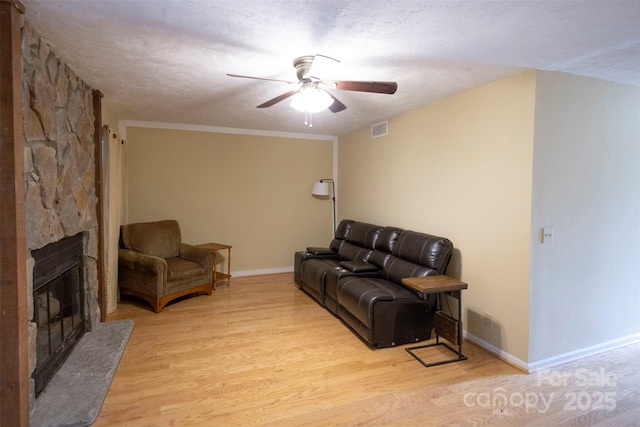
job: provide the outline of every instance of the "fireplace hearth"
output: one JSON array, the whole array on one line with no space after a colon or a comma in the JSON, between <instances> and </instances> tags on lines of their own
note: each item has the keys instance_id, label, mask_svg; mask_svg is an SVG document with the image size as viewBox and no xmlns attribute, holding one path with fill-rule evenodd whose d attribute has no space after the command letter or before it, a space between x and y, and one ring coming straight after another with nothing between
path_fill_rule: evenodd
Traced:
<instances>
[{"instance_id":1,"label":"fireplace hearth","mask_svg":"<svg viewBox=\"0 0 640 427\"><path fill-rule=\"evenodd\" d=\"M37 366L33 373L36 395L39 395L85 332L84 309L84 288L83 237L81 232L76 235L64 239L31 252L35 261L33 283L34 321L37 327L36 340Z\"/></svg>"}]
</instances>

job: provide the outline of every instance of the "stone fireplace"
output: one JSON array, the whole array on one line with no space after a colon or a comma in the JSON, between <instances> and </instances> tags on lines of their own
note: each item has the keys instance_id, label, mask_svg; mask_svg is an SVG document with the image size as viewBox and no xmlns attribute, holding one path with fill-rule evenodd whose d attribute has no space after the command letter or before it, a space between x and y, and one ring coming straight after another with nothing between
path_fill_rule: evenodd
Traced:
<instances>
[{"instance_id":1,"label":"stone fireplace","mask_svg":"<svg viewBox=\"0 0 640 427\"><path fill-rule=\"evenodd\" d=\"M31 406L35 403L36 387L39 391L45 386L40 379L37 385L34 374L41 370L42 358L49 357L50 352L42 349L46 345L48 349L52 342L64 342L65 338L79 338L80 330L72 332L74 326L89 330L99 323L97 260L98 256L98 230L95 170L94 115L92 89L55 55L48 44L25 23L22 29L25 193L27 260L29 365ZM48 267L54 270L58 267L61 278L43 278L39 261L47 254L57 249L72 238L71 249L62 250L61 258ZM61 364L65 358L64 354L56 356ZM71 287L63 291L61 282ZM44 335L44 321L49 323ZM56 369L47 367L48 375Z\"/></svg>"}]
</instances>

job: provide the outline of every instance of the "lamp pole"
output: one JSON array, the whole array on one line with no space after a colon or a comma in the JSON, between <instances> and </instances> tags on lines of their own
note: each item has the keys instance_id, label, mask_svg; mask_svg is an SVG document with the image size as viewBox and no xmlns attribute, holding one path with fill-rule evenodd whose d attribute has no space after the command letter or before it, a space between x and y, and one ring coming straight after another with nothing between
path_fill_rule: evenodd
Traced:
<instances>
[{"instance_id":1,"label":"lamp pole","mask_svg":"<svg viewBox=\"0 0 640 427\"><path fill-rule=\"evenodd\" d=\"M332 179L321 179L320 182L322 183L326 182L330 182L332 187L332 192L333 212L333 228L335 234L336 228L336 204L335 187L334 180Z\"/></svg>"}]
</instances>

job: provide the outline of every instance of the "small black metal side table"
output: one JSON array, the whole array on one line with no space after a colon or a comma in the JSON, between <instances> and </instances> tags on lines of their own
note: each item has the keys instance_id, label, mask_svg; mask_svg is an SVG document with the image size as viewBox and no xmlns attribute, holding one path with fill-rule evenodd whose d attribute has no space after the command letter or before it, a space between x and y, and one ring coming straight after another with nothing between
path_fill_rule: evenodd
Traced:
<instances>
[{"instance_id":1,"label":"small black metal side table","mask_svg":"<svg viewBox=\"0 0 640 427\"><path fill-rule=\"evenodd\" d=\"M421 294L422 298L426 300L430 294L436 293L437 297L435 320L436 343L406 348L406 351L426 367L467 360L467 357L462 354L462 350L461 291L468 288L468 284L444 275L436 275L438 276L414 277L401 279L403 284L416 290ZM457 357L435 362L427 363L420 358L413 350L435 346L444 346L456 354ZM441 299L443 294L448 294L456 298L458 302L458 310L457 319L441 311ZM448 343L439 340L442 337L458 348L451 347Z\"/></svg>"}]
</instances>

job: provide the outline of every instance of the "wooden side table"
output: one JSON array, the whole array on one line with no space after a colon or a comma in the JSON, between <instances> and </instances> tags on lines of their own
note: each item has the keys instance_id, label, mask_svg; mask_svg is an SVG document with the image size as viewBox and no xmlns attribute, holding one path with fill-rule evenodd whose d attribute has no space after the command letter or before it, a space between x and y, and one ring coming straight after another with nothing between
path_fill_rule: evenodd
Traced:
<instances>
[{"instance_id":1,"label":"wooden side table","mask_svg":"<svg viewBox=\"0 0 640 427\"><path fill-rule=\"evenodd\" d=\"M468 287L467 283L462 282L453 278L444 275L416 277L402 279L403 284L416 290L421 294L422 298L426 300L429 294L436 293L437 297L435 320L436 343L406 348L406 351L426 367L467 360L467 357L462 354L462 324L461 319L462 311L461 302L462 290ZM417 349L438 346L444 346L455 353L457 357L450 359L429 363L425 362L412 351ZM457 319L441 311L441 299L443 294L448 294L456 298L458 302L458 317ZM457 347L457 349L440 340L441 336Z\"/></svg>"},{"instance_id":2,"label":"wooden side table","mask_svg":"<svg viewBox=\"0 0 640 427\"><path fill-rule=\"evenodd\" d=\"M232 277L231 272L231 250L232 246L230 245L218 243L205 243L197 246L201 247L215 250L217 253L221 250L228 250L227 265L227 273L217 271L217 262L214 262L213 273L213 289L216 290L216 282L219 280L229 279ZM230 281L227 282L230 283Z\"/></svg>"}]
</instances>

